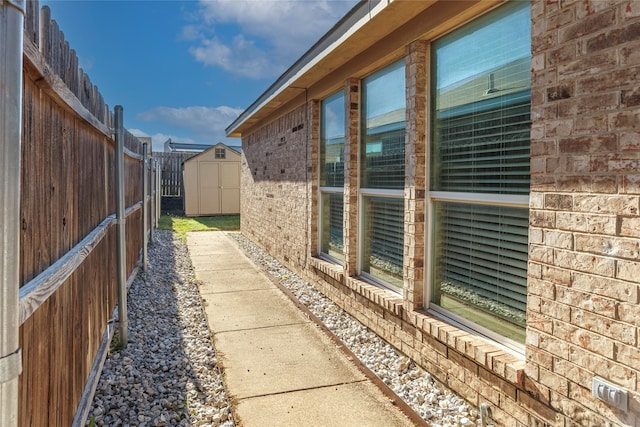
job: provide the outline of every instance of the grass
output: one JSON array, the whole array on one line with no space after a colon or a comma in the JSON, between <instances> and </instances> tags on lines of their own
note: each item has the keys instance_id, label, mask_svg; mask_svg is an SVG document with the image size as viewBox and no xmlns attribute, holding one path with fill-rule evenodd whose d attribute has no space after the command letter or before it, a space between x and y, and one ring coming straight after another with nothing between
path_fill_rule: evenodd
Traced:
<instances>
[{"instance_id":1,"label":"grass","mask_svg":"<svg viewBox=\"0 0 640 427\"><path fill-rule=\"evenodd\" d=\"M229 215L202 217L182 217L169 214L163 214L159 219L159 229L168 230L172 230L178 234L182 239L186 239L186 233L192 231L238 231L240 228L240 215Z\"/></svg>"}]
</instances>

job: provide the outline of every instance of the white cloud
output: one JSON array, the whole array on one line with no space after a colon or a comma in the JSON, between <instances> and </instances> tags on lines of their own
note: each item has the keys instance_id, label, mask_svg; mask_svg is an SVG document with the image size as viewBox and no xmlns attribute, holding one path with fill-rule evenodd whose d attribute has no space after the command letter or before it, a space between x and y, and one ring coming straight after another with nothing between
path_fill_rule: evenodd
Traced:
<instances>
[{"instance_id":1,"label":"white cloud","mask_svg":"<svg viewBox=\"0 0 640 427\"><path fill-rule=\"evenodd\" d=\"M179 129L184 129L199 138L198 142L213 143L226 140L225 128L244 110L226 106L213 107L195 106L181 108L165 107L157 107L138 114L137 119L142 121L151 122L161 122L174 128ZM196 142L192 140L182 141L180 138L172 136L167 136L178 142Z\"/></svg>"},{"instance_id":2,"label":"white cloud","mask_svg":"<svg viewBox=\"0 0 640 427\"><path fill-rule=\"evenodd\" d=\"M200 0L199 25L190 25L183 28L184 39L195 40L197 36L198 43L190 48L190 52L198 61L210 66L217 66L241 76L252 78L271 78L279 75L327 31L352 7L356 4L358 0Z\"/></svg>"}]
</instances>

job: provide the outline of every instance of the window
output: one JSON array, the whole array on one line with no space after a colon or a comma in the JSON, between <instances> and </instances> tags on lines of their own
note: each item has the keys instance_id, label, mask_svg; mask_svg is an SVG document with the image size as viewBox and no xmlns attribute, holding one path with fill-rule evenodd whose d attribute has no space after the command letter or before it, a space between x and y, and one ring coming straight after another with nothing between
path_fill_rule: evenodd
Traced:
<instances>
[{"instance_id":1,"label":"window","mask_svg":"<svg viewBox=\"0 0 640 427\"><path fill-rule=\"evenodd\" d=\"M406 104L404 60L401 60L365 78L362 83L361 139L360 156L360 182L361 208L360 229L361 233L360 262L360 271L362 275L393 290L399 291L403 285L404 208L405 156L405 114Z\"/></svg>"},{"instance_id":2,"label":"window","mask_svg":"<svg viewBox=\"0 0 640 427\"><path fill-rule=\"evenodd\" d=\"M431 282L431 307L477 330L521 347L525 336L529 176L530 150L530 27L529 6L528 2L514 2L500 8L436 41L432 47L432 140L430 150L430 192L432 249Z\"/></svg>"},{"instance_id":3,"label":"window","mask_svg":"<svg viewBox=\"0 0 640 427\"><path fill-rule=\"evenodd\" d=\"M344 178L345 108L344 95L341 91L321 101L320 155L320 250L321 254L337 261L344 261L343 246L343 206Z\"/></svg>"},{"instance_id":4,"label":"window","mask_svg":"<svg viewBox=\"0 0 640 427\"><path fill-rule=\"evenodd\" d=\"M226 150L223 148L215 148L215 158L218 159L225 159L226 157Z\"/></svg>"}]
</instances>

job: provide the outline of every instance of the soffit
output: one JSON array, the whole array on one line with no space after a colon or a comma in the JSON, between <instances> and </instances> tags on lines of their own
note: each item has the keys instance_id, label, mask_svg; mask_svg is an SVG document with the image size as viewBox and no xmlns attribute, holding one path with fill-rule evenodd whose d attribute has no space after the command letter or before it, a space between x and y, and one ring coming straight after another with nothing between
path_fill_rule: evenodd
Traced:
<instances>
[{"instance_id":1,"label":"soffit","mask_svg":"<svg viewBox=\"0 0 640 427\"><path fill-rule=\"evenodd\" d=\"M300 71L287 81L270 89L262 95L232 124L226 129L229 137L241 137L263 123L289 110L293 104L298 104L306 98L317 99L328 94L329 90L335 90L335 82L344 82L345 76L361 77L373 71L385 63L404 55L405 46L413 40L422 39L432 39L503 2L505 0L452 0L382 0L366 14L337 40L332 43L313 58L301 58L290 70L299 67ZM362 7L367 7L376 1L365 3ZM330 31L323 39L332 36ZM304 92L310 89L314 91L310 94Z\"/></svg>"}]
</instances>

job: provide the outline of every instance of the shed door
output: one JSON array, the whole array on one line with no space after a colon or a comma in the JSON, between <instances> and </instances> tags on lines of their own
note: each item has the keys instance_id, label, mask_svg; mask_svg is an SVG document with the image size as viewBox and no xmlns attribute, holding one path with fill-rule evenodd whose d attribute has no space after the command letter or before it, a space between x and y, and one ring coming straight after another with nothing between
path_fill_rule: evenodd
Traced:
<instances>
[{"instance_id":1,"label":"shed door","mask_svg":"<svg viewBox=\"0 0 640 427\"><path fill-rule=\"evenodd\" d=\"M220 163L216 162L200 162L199 166L200 200L200 205L199 214L217 214L221 213L220 200L220 185L219 181L220 171Z\"/></svg>"},{"instance_id":2,"label":"shed door","mask_svg":"<svg viewBox=\"0 0 640 427\"><path fill-rule=\"evenodd\" d=\"M235 214L240 212L240 164L237 162L229 163L221 163L220 177L221 205L221 213Z\"/></svg>"}]
</instances>

